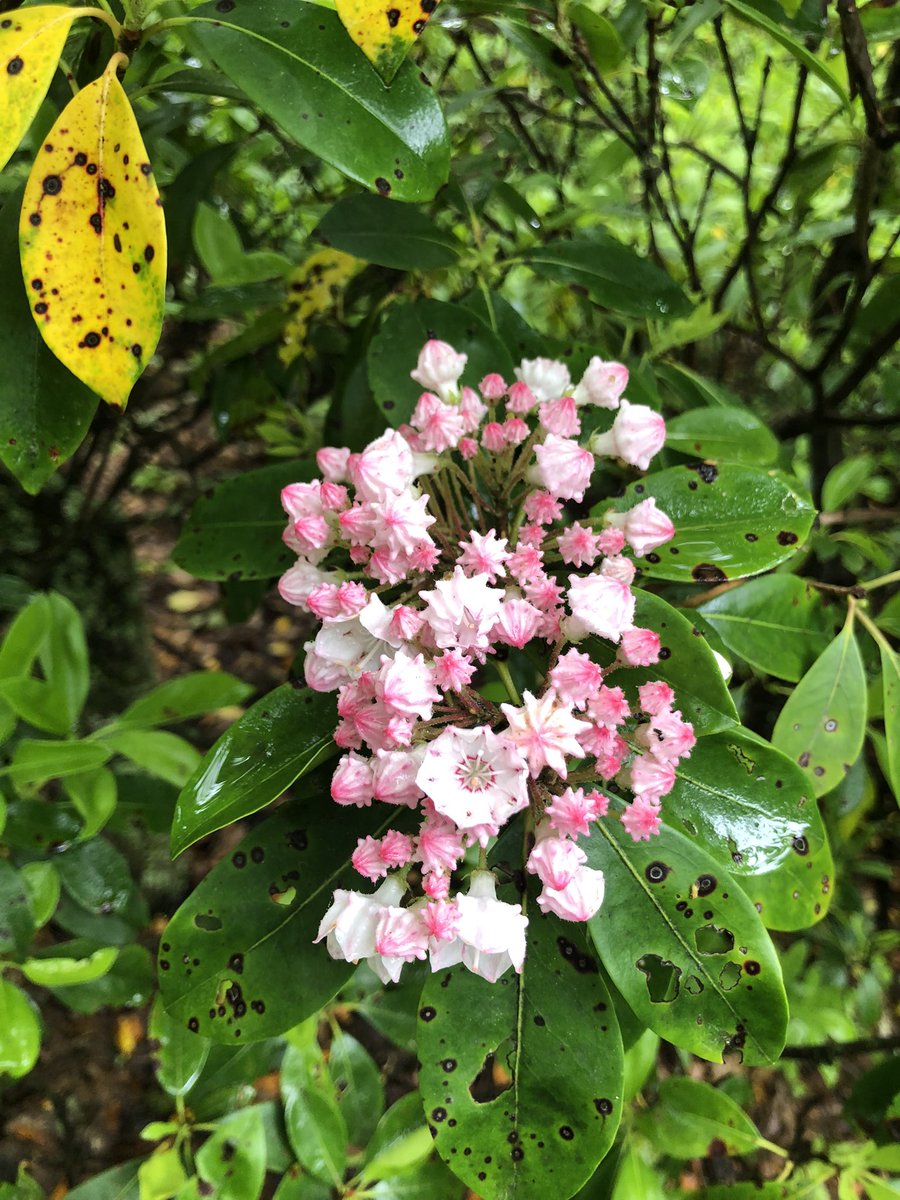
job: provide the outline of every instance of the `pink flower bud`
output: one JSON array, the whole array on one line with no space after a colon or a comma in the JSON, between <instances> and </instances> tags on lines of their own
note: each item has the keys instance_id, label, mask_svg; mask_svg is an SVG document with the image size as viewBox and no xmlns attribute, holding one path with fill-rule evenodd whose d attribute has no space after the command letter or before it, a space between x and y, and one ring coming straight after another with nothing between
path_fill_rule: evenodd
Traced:
<instances>
[{"instance_id":1,"label":"pink flower bud","mask_svg":"<svg viewBox=\"0 0 900 1200\"><path fill-rule=\"evenodd\" d=\"M656 663L659 659L660 643L659 635L651 630L636 628L623 632L620 648L620 657L625 664L633 667L648 666Z\"/></svg>"},{"instance_id":2,"label":"pink flower bud","mask_svg":"<svg viewBox=\"0 0 900 1200\"><path fill-rule=\"evenodd\" d=\"M496 373L492 373L485 376L480 383L479 388L486 401L494 402L502 398L506 393L507 389L507 385L502 376Z\"/></svg>"},{"instance_id":3,"label":"pink flower bud","mask_svg":"<svg viewBox=\"0 0 900 1200\"><path fill-rule=\"evenodd\" d=\"M466 365L467 355L458 353L448 344L436 339L430 339L419 353L417 368L410 373L411 377L424 388L436 392L443 401L456 394L458 381Z\"/></svg>"},{"instance_id":4,"label":"pink flower bud","mask_svg":"<svg viewBox=\"0 0 900 1200\"><path fill-rule=\"evenodd\" d=\"M603 408L614 409L618 407L620 399L628 383L629 371L622 363L606 362L594 355L574 392L575 401L579 405L592 404Z\"/></svg>"},{"instance_id":5,"label":"pink flower bud","mask_svg":"<svg viewBox=\"0 0 900 1200\"><path fill-rule=\"evenodd\" d=\"M630 404L626 399L622 401L611 430L606 433L593 435L590 445L594 454L616 457L642 470L646 470L652 458L664 445L666 434L665 423L661 415L647 406Z\"/></svg>"},{"instance_id":6,"label":"pink flower bud","mask_svg":"<svg viewBox=\"0 0 900 1200\"><path fill-rule=\"evenodd\" d=\"M316 459L318 467L324 477L332 483L341 483L347 479L347 467L350 451L346 448L324 447L316 452Z\"/></svg>"},{"instance_id":7,"label":"pink flower bud","mask_svg":"<svg viewBox=\"0 0 900 1200\"><path fill-rule=\"evenodd\" d=\"M509 389L507 406L508 411L519 414L527 413L534 407L537 402L536 398L526 383L516 382Z\"/></svg>"},{"instance_id":8,"label":"pink flower bud","mask_svg":"<svg viewBox=\"0 0 900 1200\"><path fill-rule=\"evenodd\" d=\"M491 453L501 453L506 447L506 440L503 428L498 422L489 422L483 427L482 434L482 445Z\"/></svg>"},{"instance_id":9,"label":"pink flower bud","mask_svg":"<svg viewBox=\"0 0 900 1200\"><path fill-rule=\"evenodd\" d=\"M578 417L575 401L572 397L567 396L542 403L539 408L539 420L542 427L553 433L566 438L577 436L581 431L581 423Z\"/></svg>"}]
</instances>

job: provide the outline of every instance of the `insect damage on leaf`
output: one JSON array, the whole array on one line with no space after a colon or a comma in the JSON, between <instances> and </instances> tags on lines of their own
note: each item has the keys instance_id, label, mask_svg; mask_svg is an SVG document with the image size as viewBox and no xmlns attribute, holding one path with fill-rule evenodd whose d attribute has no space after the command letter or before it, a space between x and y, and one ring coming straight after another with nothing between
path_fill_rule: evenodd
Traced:
<instances>
[{"instance_id":1,"label":"insect damage on leaf","mask_svg":"<svg viewBox=\"0 0 900 1200\"><path fill-rule=\"evenodd\" d=\"M78 10L61 6L53 5L21 10L0 17L0 170L5 166L31 124L48 90L73 21L80 15Z\"/></svg>"},{"instance_id":2,"label":"insect damage on leaf","mask_svg":"<svg viewBox=\"0 0 900 1200\"><path fill-rule=\"evenodd\" d=\"M385 82L390 83L413 44L423 31L440 0L391 0L387 4L370 0L337 0L336 6L339 17L353 40L372 63Z\"/></svg>"},{"instance_id":3,"label":"insect damage on leaf","mask_svg":"<svg viewBox=\"0 0 900 1200\"><path fill-rule=\"evenodd\" d=\"M48 347L77 377L108 402L122 408L157 345L162 324L166 273L166 237L161 201L133 111L115 72L121 56L114 56L102 77L80 91L61 114L36 156L24 196L19 233L23 275L34 319Z\"/></svg>"}]
</instances>

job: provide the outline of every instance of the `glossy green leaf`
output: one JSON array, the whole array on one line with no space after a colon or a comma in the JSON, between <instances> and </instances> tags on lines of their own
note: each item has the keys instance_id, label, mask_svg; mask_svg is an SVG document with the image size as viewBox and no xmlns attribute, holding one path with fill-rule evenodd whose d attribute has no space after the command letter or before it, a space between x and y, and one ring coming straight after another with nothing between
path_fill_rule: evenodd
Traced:
<instances>
[{"instance_id":1,"label":"glossy green leaf","mask_svg":"<svg viewBox=\"0 0 900 1200\"><path fill-rule=\"evenodd\" d=\"M0 646L0 679L17 678L28 674L45 641L47 628L50 620L50 604L47 594L38 593L31 596L18 611L6 631Z\"/></svg>"},{"instance_id":2,"label":"glossy green leaf","mask_svg":"<svg viewBox=\"0 0 900 1200\"><path fill-rule=\"evenodd\" d=\"M118 913L124 910L133 893L133 882L125 858L107 841L99 837L77 845L58 855L56 864L64 891L84 909L93 914Z\"/></svg>"},{"instance_id":3,"label":"glossy green leaf","mask_svg":"<svg viewBox=\"0 0 900 1200\"><path fill-rule=\"evenodd\" d=\"M0 666L0 694L21 719L44 731L65 735L74 731L87 695L90 681L88 657L82 619L75 606L64 596L53 592L35 598L22 612L10 635L9 648L4 647L3 662ZM43 679L32 678L28 675L36 656L41 665ZM20 644L23 651L21 662L16 661L16 646Z\"/></svg>"},{"instance_id":4,"label":"glossy green leaf","mask_svg":"<svg viewBox=\"0 0 900 1200\"><path fill-rule=\"evenodd\" d=\"M41 928L52 917L58 903L60 891L60 883L59 876L53 864L45 861L36 860L25 864L20 869L20 874L26 890L35 928Z\"/></svg>"},{"instance_id":5,"label":"glossy green leaf","mask_svg":"<svg viewBox=\"0 0 900 1200\"><path fill-rule=\"evenodd\" d=\"M262 1118L258 1106L252 1106L232 1115L227 1122L219 1127L197 1152L196 1159L198 1175L214 1188L217 1195L249 1198L258 1196L265 1176L266 1154L265 1136Z\"/></svg>"},{"instance_id":6,"label":"glossy green leaf","mask_svg":"<svg viewBox=\"0 0 900 1200\"><path fill-rule=\"evenodd\" d=\"M729 650L758 669L782 679L796 682L825 649L832 635L834 620L822 600L821 594L796 576L776 574L750 580L716 596L697 610L714 629Z\"/></svg>"},{"instance_id":7,"label":"glossy green leaf","mask_svg":"<svg viewBox=\"0 0 900 1200\"><path fill-rule=\"evenodd\" d=\"M317 1087L309 1078L304 1065L297 1061L300 1056L294 1047L289 1047L282 1065L281 1082L285 1125L290 1143L302 1167L317 1179L337 1187L341 1185L347 1161L348 1137L347 1126L333 1094Z\"/></svg>"},{"instance_id":8,"label":"glossy green leaf","mask_svg":"<svg viewBox=\"0 0 900 1200\"><path fill-rule=\"evenodd\" d=\"M536 906L529 912L528 949L521 976L510 971L491 984L461 966L431 975L422 994L419 1021L420 1084L426 1114L439 1153L450 1168L484 1200L527 1200L539 1196L569 1196L583 1184L613 1143L622 1112L623 1051L614 1011L594 958L585 950L578 927L541 914ZM471 1090L482 1070L491 1065L494 1054L512 1077L512 1088L489 1100Z\"/></svg>"},{"instance_id":9,"label":"glossy green leaf","mask_svg":"<svg viewBox=\"0 0 900 1200\"><path fill-rule=\"evenodd\" d=\"M724 408L720 406L693 409L666 421L666 447L698 459L730 463L745 463L752 466L766 466L776 461L778 450L777 439L763 422L746 410L735 407Z\"/></svg>"},{"instance_id":10,"label":"glossy green leaf","mask_svg":"<svg viewBox=\"0 0 900 1200\"><path fill-rule=\"evenodd\" d=\"M743 0L723 0L730 10L746 22L761 30L790 53L793 57L821 80L838 97L849 111L850 100L845 89L825 63L782 26L755 7Z\"/></svg>"},{"instance_id":11,"label":"glossy green leaf","mask_svg":"<svg viewBox=\"0 0 900 1200\"><path fill-rule=\"evenodd\" d=\"M829 908L833 886L833 863L825 829L807 775L779 750L741 728L700 740L689 756L676 764L676 784L664 801L665 820L686 833L697 847L709 852L737 881L750 898L768 929L799 930L822 918Z\"/></svg>"},{"instance_id":12,"label":"glossy green leaf","mask_svg":"<svg viewBox=\"0 0 900 1200\"><path fill-rule=\"evenodd\" d=\"M180 1198L184 1193L180 1190L187 1178L179 1149L167 1143L157 1148L156 1152L144 1161L138 1169L139 1191L140 1200L172 1200L176 1195Z\"/></svg>"},{"instance_id":13,"label":"glossy green leaf","mask_svg":"<svg viewBox=\"0 0 900 1200\"><path fill-rule=\"evenodd\" d=\"M42 783L52 778L60 778L102 766L110 756L111 750L97 743L87 742L56 742L40 740L24 739L17 743L9 768L0 769L0 774L8 774L15 784Z\"/></svg>"},{"instance_id":14,"label":"glossy green leaf","mask_svg":"<svg viewBox=\"0 0 900 1200\"><path fill-rule=\"evenodd\" d=\"M110 969L103 975L92 981L63 987L54 985L53 990L58 1000L74 1011L80 1013L94 1013L103 1007L132 1008L145 1004L156 989L155 972L146 947L128 943L119 949L117 958Z\"/></svg>"},{"instance_id":15,"label":"glossy green leaf","mask_svg":"<svg viewBox=\"0 0 900 1200\"><path fill-rule=\"evenodd\" d=\"M0 957L22 958L27 952L35 927L26 881L18 870L4 858L0 858Z\"/></svg>"},{"instance_id":16,"label":"glossy green leaf","mask_svg":"<svg viewBox=\"0 0 900 1200\"><path fill-rule=\"evenodd\" d=\"M154 776L182 788L197 770L201 761L201 756L186 740L168 731L137 729L112 729L100 731L98 736L104 745Z\"/></svg>"},{"instance_id":17,"label":"glossy green leaf","mask_svg":"<svg viewBox=\"0 0 900 1200\"><path fill-rule=\"evenodd\" d=\"M93 770L83 772L67 777L63 784L64 791L84 821L81 835L84 840L95 836L106 824L114 812L117 804L118 794L116 776L107 767L100 767Z\"/></svg>"},{"instance_id":18,"label":"glossy green leaf","mask_svg":"<svg viewBox=\"0 0 900 1200\"><path fill-rule=\"evenodd\" d=\"M169 724L242 703L252 691L252 687L228 673L216 671L198 671L166 681L128 706L114 724L118 726L153 726Z\"/></svg>"},{"instance_id":19,"label":"glossy green leaf","mask_svg":"<svg viewBox=\"0 0 900 1200\"><path fill-rule=\"evenodd\" d=\"M41 1029L37 1014L25 994L13 984L0 977L0 1078L4 1073L16 1080L28 1073L37 1061L41 1039Z\"/></svg>"},{"instance_id":20,"label":"glossy green leaf","mask_svg":"<svg viewBox=\"0 0 900 1200\"><path fill-rule=\"evenodd\" d=\"M738 715L718 664L703 635L691 622L685 610L676 609L656 595L643 590L635 590L636 601L634 623L637 627L650 629L660 635L660 661L650 667L613 670L607 675L612 685L622 687L630 703L636 703L638 686L652 680L663 680L671 684L675 691L677 705L686 720L693 724L695 734L701 736L727 729L737 724ZM598 639L589 639L590 656L603 664L613 661L612 647Z\"/></svg>"},{"instance_id":21,"label":"glossy green leaf","mask_svg":"<svg viewBox=\"0 0 900 1200\"><path fill-rule=\"evenodd\" d=\"M615 26L609 19L595 12L586 4L578 3L570 5L567 11L569 18L584 40L596 67L605 75L613 72L625 59L625 50Z\"/></svg>"},{"instance_id":22,"label":"glossy green leaf","mask_svg":"<svg viewBox=\"0 0 900 1200\"><path fill-rule=\"evenodd\" d=\"M778 956L756 910L745 894L723 873L718 862L678 832L663 826L659 836L635 844L618 821L598 822L586 847L589 865L604 871L607 892L601 909L589 923L592 937L607 970L635 1015L667 1041L712 1062L736 1055L748 1064L770 1063L778 1057L785 1042L788 1013Z\"/></svg>"},{"instance_id":23,"label":"glossy green leaf","mask_svg":"<svg viewBox=\"0 0 900 1200\"><path fill-rule=\"evenodd\" d=\"M0 371L0 460L33 497L80 444L97 409L97 397L51 354L32 319L19 264L18 212L23 190L15 191L0 212L0 277L7 282L0 295L0 362L28 363L28 371Z\"/></svg>"},{"instance_id":24,"label":"glossy green leaf","mask_svg":"<svg viewBox=\"0 0 900 1200\"><path fill-rule=\"evenodd\" d=\"M430 1162L420 1164L409 1171L378 1182L371 1191L372 1200L463 1200L464 1195L471 1196L471 1192L464 1192L458 1179L440 1162Z\"/></svg>"},{"instance_id":25,"label":"glossy green leaf","mask_svg":"<svg viewBox=\"0 0 900 1200\"><path fill-rule=\"evenodd\" d=\"M396 427L408 421L423 390L422 386L411 379L410 372L415 369L418 352L431 336L452 344L456 351L469 355L459 384L476 387L485 374L494 371L509 379L513 378L513 363L508 352L496 334L472 311L457 305L434 300L423 300L415 303L397 304L391 307L379 331L370 344L368 355L369 380L376 402L390 425Z\"/></svg>"},{"instance_id":26,"label":"glossy green leaf","mask_svg":"<svg viewBox=\"0 0 900 1200\"><path fill-rule=\"evenodd\" d=\"M421 1095L416 1091L400 1098L382 1115L366 1148L366 1161L362 1174L363 1180L368 1181L384 1178L409 1169L429 1157L432 1150L432 1138L424 1117Z\"/></svg>"},{"instance_id":27,"label":"glossy green leaf","mask_svg":"<svg viewBox=\"0 0 900 1200\"><path fill-rule=\"evenodd\" d=\"M658 1101L640 1123L643 1130L658 1151L677 1159L705 1158L709 1153L736 1155L750 1153L764 1141L753 1122L727 1093L703 1081L685 1077L670 1077L660 1083Z\"/></svg>"},{"instance_id":28,"label":"glossy green leaf","mask_svg":"<svg viewBox=\"0 0 900 1200\"><path fill-rule=\"evenodd\" d=\"M457 239L438 228L425 213L416 208L387 201L367 193L344 197L331 208L315 229L313 236L323 243L370 263L402 270L425 270L438 269L454 265L460 257L461 245Z\"/></svg>"},{"instance_id":29,"label":"glossy green leaf","mask_svg":"<svg viewBox=\"0 0 900 1200\"><path fill-rule=\"evenodd\" d=\"M681 582L713 584L762 572L791 557L809 533L816 511L798 483L779 471L727 464L718 467L707 463L696 467L674 467L648 476L629 485L623 497L613 505L618 512L635 507L642 500L653 497L675 524L676 536L656 551L635 559L636 565L649 576ZM607 509L605 504L592 511L596 514Z\"/></svg>"},{"instance_id":30,"label":"glossy green leaf","mask_svg":"<svg viewBox=\"0 0 900 1200\"><path fill-rule=\"evenodd\" d=\"M264 0L235 0L226 13L214 2L192 10L191 38L209 58L294 140L368 188L404 201L429 200L446 180L449 166L449 146L442 111L433 91L420 80L418 67L403 64L388 90L366 59L350 51L347 36L336 14L318 5L301 4L283 13Z\"/></svg>"},{"instance_id":31,"label":"glossy green leaf","mask_svg":"<svg viewBox=\"0 0 900 1200\"><path fill-rule=\"evenodd\" d=\"M114 947L105 947L97 950L86 957L78 958L60 953L26 960L21 966L22 973L34 984L47 987L59 987L91 982L108 973L117 959L119 951ZM54 951L62 951L66 949L66 943L54 947Z\"/></svg>"},{"instance_id":32,"label":"glossy green leaf","mask_svg":"<svg viewBox=\"0 0 900 1200\"><path fill-rule=\"evenodd\" d=\"M295 781L338 750L332 738L337 723L333 696L285 684L258 701L215 743L179 794L172 830L172 851L175 856L201 837L261 809L281 795Z\"/></svg>"},{"instance_id":33,"label":"glossy green leaf","mask_svg":"<svg viewBox=\"0 0 900 1200\"><path fill-rule=\"evenodd\" d=\"M279 807L206 876L176 913L163 934L160 953L160 986L167 1011L189 1028L215 1040L232 1044L239 1030L242 1042L274 1036L316 1012L348 980L354 965L333 960L313 940L336 887L355 887L359 880L349 863L359 837L382 832L397 820L396 810L381 805L361 811L349 825L338 808L316 790Z\"/></svg>"},{"instance_id":34,"label":"glossy green leaf","mask_svg":"<svg viewBox=\"0 0 900 1200\"><path fill-rule=\"evenodd\" d=\"M208 1057L210 1046L209 1039L187 1029L182 1022L174 1020L164 1009L158 996L151 1013L148 1031L149 1037L155 1042L154 1065L157 1081L169 1095L175 1097L185 1095L199 1078Z\"/></svg>"},{"instance_id":35,"label":"glossy green leaf","mask_svg":"<svg viewBox=\"0 0 900 1200\"><path fill-rule=\"evenodd\" d=\"M566 241L550 242L523 255L525 263L538 274L587 295L596 303L616 313L631 317L661 320L684 316L691 311L691 303L680 287L660 268L601 230L594 230L590 236Z\"/></svg>"},{"instance_id":36,"label":"glossy green leaf","mask_svg":"<svg viewBox=\"0 0 900 1200\"><path fill-rule=\"evenodd\" d=\"M284 1174L273 1197L273 1200L332 1200L333 1191L329 1185L321 1182L301 1169L296 1163L291 1169Z\"/></svg>"},{"instance_id":37,"label":"glossy green leaf","mask_svg":"<svg viewBox=\"0 0 900 1200\"><path fill-rule=\"evenodd\" d=\"M367 1145L384 1107L384 1091L378 1067L369 1053L354 1037L343 1032L332 1040L328 1062L329 1072L337 1094L339 1108L346 1125L347 1133L352 1144L359 1147Z\"/></svg>"},{"instance_id":38,"label":"glossy green leaf","mask_svg":"<svg viewBox=\"0 0 900 1200\"><path fill-rule=\"evenodd\" d=\"M822 485L822 506L824 510L834 510L839 509L856 496L864 484L868 482L877 471L876 463L872 455L862 454L844 458L829 471Z\"/></svg>"},{"instance_id":39,"label":"glossy green leaf","mask_svg":"<svg viewBox=\"0 0 900 1200\"><path fill-rule=\"evenodd\" d=\"M882 668L884 718L888 782L899 804L900 802L900 662L897 655L888 647L881 644L880 649Z\"/></svg>"},{"instance_id":40,"label":"glossy green leaf","mask_svg":"<svg viewBox=\"0 0 900 1200\"><path fill-rule=\"evenodd\" d=\"M280 502L281 489L291 483L310 481L318 472L313 461L290 462L281 463L247 472L219 484L196 503L183 529L171 556L178 565L200 578L226 580L270 579L292 566L297 556L282 543L281 536L288 522Z\"/></svg>"},{"instance_id":41,"label":"glossy green leaf","mask_svg":"<svg viewBox=\"0 0 900 1200\"><path fill-rule=\"evenodd\" d=\"M816 796L824 795L840 783L862 750L866 723L866 676L852 626L849 622L802 678L778 715L771 741L806 772Z\"/></svg>"}]
</instances>

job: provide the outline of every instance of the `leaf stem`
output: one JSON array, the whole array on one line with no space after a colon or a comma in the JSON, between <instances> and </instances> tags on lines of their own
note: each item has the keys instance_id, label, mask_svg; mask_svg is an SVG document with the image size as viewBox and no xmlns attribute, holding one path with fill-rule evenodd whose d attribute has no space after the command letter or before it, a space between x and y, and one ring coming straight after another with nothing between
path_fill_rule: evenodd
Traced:
<instances>
[{"instance_id":1,"label":"leaf stem","mask_svg":"<svg viewBox=\"0 0 900 1200\"><path fill-rule=\"evenodd\" d=\"M77 10L77 16L93 17L108 25L117 41L122 32L122 25L115 16L106 0L96 0L101 7L93 8L84 8Z\"/></svg>"},{"instance_id":2,"label":"leaf stem","mask_svg":"<svg viewBox=\"0 0 900 1200\"><path fill-rule=\"evenodd\" d=\"M897 570L872 580L863 582L859 586L863 588L867 593L878 588L900 581L900 570Z\"/></svg>"},{"instance_id":3,"label":"leaf stem","mask_svg":"<svg viewBox=\"0 0 900 1200\"><path fill-rule=\"evenodd\" d=\"M875 623L861 608L857 608L855 614L870 635L881 648L892 654L894 653L893 649L887 639Z\"/></svg>"},{"instance_id":4,"label":"leaf stem","mask_svg":"<svg viewBox=\"0 0 900 1200\"><path fill-rule=\"evenodd\" d=\"M522 701L508 667L506 663L498 660L494 664L506 689L508 695L511 701L517 706L521 706Z\"/></svg>"}]
</instances>

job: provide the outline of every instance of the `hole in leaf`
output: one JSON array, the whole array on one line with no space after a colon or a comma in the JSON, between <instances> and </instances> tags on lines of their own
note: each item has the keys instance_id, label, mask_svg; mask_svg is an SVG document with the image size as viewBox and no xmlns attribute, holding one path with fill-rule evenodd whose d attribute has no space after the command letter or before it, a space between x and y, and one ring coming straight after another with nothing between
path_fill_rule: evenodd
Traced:
<instances>
[{"instance_id":1,"label":"hole in leaf","mask_svg":"<svg viewBox=\"0 0 900 1200\"><path fill-rule=\"evenodd\" d=\"M695 929L695 944L699 953L706 955L728 954L734 947L734 936L730 931L714 925L708 924Z\"/></svg>"},{"instance_id":2,"label":"hole in leaf","mask_svg":"<svg viewBox=\"0 0 900 1200\"><path fill-rule=\"evenodd\" d=\"M737 986L740 980L742 969L740 965L734 962L730 962L725 964L719 974L719 981L723 990L728 991Z\"/></svg>"},{"instance_id":3,"label":"hole in leaf","mask_svg":"<svg viewBox=\"0 0 900 1200\"><path fill-rule=\"evenodd\" d=\"M681 968L655 954L647 954L637 961L636 966L645 974L649 996L652 1003L671 1003L677 998L680 986Z\"/></svg>"},{"instance_id":4,"label":"hole in leaf","mask_svg":"<svg viewBox=\"0 0 900 1200\"><path fill-rule=\"evenodd\" d=\"M211 914L203 914L201 913L194 916L194 923L197 928L210 932L219 931L222 927L222 921L217 917Z\"/></svg>"},{"instance_id":5,"label":"hole in leaf","mask_svg":"<svg viewBox=\"0 0 900 1200\"><path fill-rule=\"evenodd\" d=\"M275 903L287 907L291 905L296 897L297 891L295 887L291 886L283 891L270 891L270 898Z\"/></svg>"},{"instance_id":6,"label":"hole in leaf","mask_svg":"<svg viewBox=\"0 0 900 1200\"><path fill-rule=\"evenodd\" d=\"M480 1070L469 1086L469 1092L475 1102L479 1104L489 1103L512 1087L512 1077L497 1060L497 1052L495 1051L486 1055Z\"/></svg>"}]
</instances>

